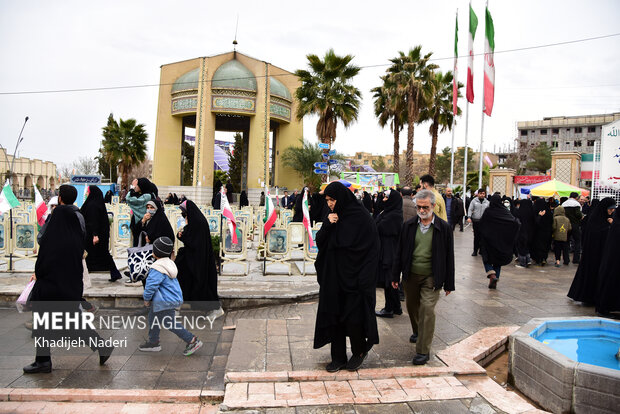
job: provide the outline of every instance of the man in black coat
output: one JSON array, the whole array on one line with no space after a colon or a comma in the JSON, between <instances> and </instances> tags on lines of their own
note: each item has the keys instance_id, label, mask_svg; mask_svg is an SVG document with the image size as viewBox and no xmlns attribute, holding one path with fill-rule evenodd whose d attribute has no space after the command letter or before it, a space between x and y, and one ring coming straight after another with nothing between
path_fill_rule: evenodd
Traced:
<instances>
[{"instance_id":1,"label":"man in black coat","mask_svg":"<svg viewBox=\"0 0 620 414\"><path fill-rule=\"evenodd\" d=\"M402 275L402 282L405 290L406 304L410 319L413 332L409 342L416 343L416 354L413 360L413 365L422 365L427 363L430 357L430 346L434 335L435 317L434 308L439 299L442 287L447 295L455 289L454 250L453 233L448 223L434 215L435 194L428 190L421 190L416 195L416 201L418 217L407 221L403 226L395 258L392 277L394 288L398 287Z\"/></svg>"},{"instance_id":2,"label":"man in black coat","mask_svg":"<svg viewBox=\"0 0 620 414\"><path fill-rule=\"evenodd\" d=\"M281 207L284 208L288 208L289 203L291 198L288 194L288 191L284 191L284 194L281 200Z\"/></svg>"}]
</instances>

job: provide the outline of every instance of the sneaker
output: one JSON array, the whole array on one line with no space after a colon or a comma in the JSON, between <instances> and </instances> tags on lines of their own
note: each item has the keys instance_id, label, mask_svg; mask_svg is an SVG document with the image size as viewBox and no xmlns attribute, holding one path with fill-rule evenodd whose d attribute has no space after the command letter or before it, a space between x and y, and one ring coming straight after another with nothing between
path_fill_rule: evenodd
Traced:
<instances>
[{"instance_id":1,"label":"sneaker","mask_svg":"<svg viewBox=\"0 0 620 414\"><path fill-rule=\"evenodd\" d=\"M362 364L366 358L368 354L366 351L365 353L360 356L356 355L354 355L351 357L346 365L347 370L350 371L356 371Z\"/></svg>"},{"instance_id":2,"label":"sneaker","mask_svg":"<svg viewBox=\"0 0 620 414\"><path fill-rule=\"evenodd\" d=\"M151 343L148 341L140 345L138 349L143 352L160 352L161 350L161 346L158 341L158 343Z\"/></svg>"},{"instance_id":3,"label":"sneaker","mask_svg":"<svg viewBox=\"0 0 620 414\"><path fill-rule=\"evenodd\" d=\"M224 315L225 313L222 308L221 305L219 308L212 311L208 313L207 318L208 316L208 319L213 321L218 318Z\"/></svg>"},{"instance_id":4,"label":"sneaker","mask_svg":"<svg viewBox=\"0 0 620 414\"><path fill-rule=\"evenodd\" d=\"M134 287L142 287L142 283L140 280L136 281L133 281L129 280L124 283L125 286Z\"/></svg>"},{"instance_id":5,"label":"sneaker","mask_svg":"<svg viewBox=\"0 0 620 414\"><path fill-rule=\"evenodd\" d=\"M332 373L337 372L347 366L347 364L345 361L344 363L332 361L326 367L327 372L328 372Z\"/></svg>"},{"instance_id":6,"label":"sneaker","mask_svg":"<svg viewBox=\"0 0 620 414\"><path fill-rule=\"evenodd\" d=\"M496 289L497 284L498 280L498 279L494 273L492 276L491 274L490 281L488 287L490 289Z\"/></svg>"},{"instance_id":7,"label":"sneaker","mask_svg":"<svg viewBox=\"0 0 620 414\"><path fill-rule=\"evenodd\" d=\"M183 355L188 356L192 355L194 353L203 346L203 343L195 336L194 335L191 342L187 344L187 345L184 351L183 350Z\"/></svg>"}]
</instances>

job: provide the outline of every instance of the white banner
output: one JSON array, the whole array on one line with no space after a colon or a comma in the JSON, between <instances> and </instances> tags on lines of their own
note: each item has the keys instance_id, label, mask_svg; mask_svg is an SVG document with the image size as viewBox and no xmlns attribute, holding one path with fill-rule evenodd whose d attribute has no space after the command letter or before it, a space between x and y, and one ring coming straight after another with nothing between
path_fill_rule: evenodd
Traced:
<instances>
[{"instance_id":1,"label":"white banner","mask_svg":"<svg viewBox=\"0 0 620 414\"><path fill-rule=\"evenodd\" d=\"M619 120L603 126L602 125L601 148L600 181L600 186L610 187L616 189L620 189L620 120Z\"/></svg>"}]
</instances>

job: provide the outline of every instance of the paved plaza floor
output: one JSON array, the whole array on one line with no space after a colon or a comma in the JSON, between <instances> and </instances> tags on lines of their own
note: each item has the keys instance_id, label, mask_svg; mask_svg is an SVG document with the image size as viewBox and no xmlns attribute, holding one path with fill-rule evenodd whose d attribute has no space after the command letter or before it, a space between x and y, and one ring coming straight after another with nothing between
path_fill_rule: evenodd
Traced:
<instances>
[{"instance_id":1,"label":"paved plaza floor","mask_svg":"<svg viewBox=\"0 0 620 414\"><path fill-rule=\"evenodd\" d=\"M318 350L311 349L317 303L315 299L304 302L229 311L211 326L194 332L205 342L203 348L188 358L181 354L184 344L170 332L162 332L162 353L142 353L136 348L148 336L145 330L132 329L100 332L103 337L111 336L128 339L128 346L115 351L105 367L98 366L98 356L87 347L69 352L54 349L52 353L54 368L52 374L23 375L21 368L33 361L34 346L31 334L23 325L31 315L17 313L14 308L0 309L0 388L11 391L25 389L57 389L130 390L195 390L209 396L226 394L221 408L216 397L212 403L199 400L176 406L179 412L211 412L218 409L235 409L235 405L226 406L229 390L237 389L226 378L227 373L323 372L329 357L329 347ZM473 235L470 227L464 232L455 231L456 276L456 291L447 297L442 295L436 309L437 319L429 368L442 370L447 364L435 354L488 327L517 327L536 317L565 316L594 316L594 309L574 302L566 296L577 266L516 268L513 263L503 268L497 290L489 290L480 257L471 257ZM448 385L469 390L460 398L436 396L429 401L395 400L395 404L379 405L367 401L363 404L349 403L311 406L253 405L253 409L290 413L319 412L329 407L331 412L505 412L464 379L459 379L460 384L446 379ZM404 314L390 319L378 319L380 343L373 348L362 368L377 371L410 366L416 348L408 341L411 331L409 319L404 308ZM6 398L10 402L0 402L0 412L27 412L28 404L39 404L38 408L54 409L55 404L68 404L52 400L19 402ZM134 405L118 403L107 412L141 410L149 411L149 401L134 401ZM136 310L101 310L97 314L132 315ZM251 401L249 394L252 389L265 392L249 383L245 390L246 401ZM377 310L383 306L383 291L377 289ZM86 409L80 403L75 402L72 407ZM277 399L277 384L271 397ZM380 384L375 384L376 390L381 391ZM362 380L361 371L355 380ZM389 400L378 398L377 403ZM251 406L240 404L239 409Z\"/></svg>"}]
</instances>

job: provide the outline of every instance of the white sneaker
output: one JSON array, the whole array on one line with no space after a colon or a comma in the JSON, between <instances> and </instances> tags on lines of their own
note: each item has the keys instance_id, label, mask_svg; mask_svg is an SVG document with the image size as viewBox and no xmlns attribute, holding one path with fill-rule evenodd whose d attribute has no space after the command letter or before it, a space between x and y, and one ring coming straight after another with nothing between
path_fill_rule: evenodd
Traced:
<instances>
[{"instance_id":1,"label":"white sneaker","mask_svg":"<svg viewBox=\"0 0 620 414\"><path fill-rule=\"evenodd\" d=\"M209 313L207 316L209 320L214 320L224 315L225 313L222 308L221 305L219 308L210 312Z\"/></svg>"},{"instance_id":2,"label":"white sneaker","mask_svg":"<svg viewBox=\"0 0 620 414\"><path fill-rule=\"evenodd\" d=\"M124 282L125 286L134 287L142 287L142 282L140 280L134 282L130 281L132 280Z\"/></svg>"}]
</instances>

